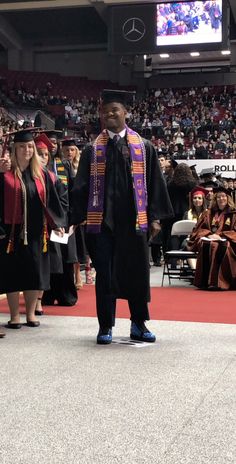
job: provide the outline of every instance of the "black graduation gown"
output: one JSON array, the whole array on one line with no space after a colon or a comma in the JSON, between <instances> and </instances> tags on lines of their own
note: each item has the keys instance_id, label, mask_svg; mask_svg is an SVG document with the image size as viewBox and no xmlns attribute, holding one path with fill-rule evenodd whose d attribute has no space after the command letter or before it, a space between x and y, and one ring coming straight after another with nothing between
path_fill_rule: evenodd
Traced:
<instances>
[{"instance_id":1,"label":"black graduation gown","mask_svg":"<svg viewBox=\"0 0 236 464\"><path fill-rule=\"evenodd\" d=\"M187 181L178 186L172 178L167 184L167 187L171 203L173 208L174 214L172 218L163 221L162 227L163 237L163 250L164 254L167 250L174 249L178 249L183 239L179 239L175 237L171 237L171 233L172 225L177 221L182 220L185 212L189 207L189 194L193 188L197 185L197 181L195 179Z\"/></svg>"},{"instance_id":2,"label":"black graduation gown","mask_svg":"<svg viewBox=\"0 0 236 464\"><path fill-rule=\"evenodd\" d=\"M75 234L72 234L69 238L68 244L66 245L60 245L63 261L66 263L70 263L72 264L78 262L76 248ZM73 185L73 176L70 163L66 160L62 160L62 163L65 169L65 174L67 178L67 188L63 183L61 187L61 188L68 192L69 201L68 220L68 224L70 221L70 193L72 189ZM53 161L49 164L48 169L53 172L54 172L53 165Z\"/></svg>"},{"instance_id":3,"label":"black graduation gown","mask_svg":"<svg viewBox=\"0 0 236 464\"><path fill-rule=\"evenodd\" d=\"M4 174L0 174L0 227L6 232L6 237L0 240L0 293L7 293L28 290L45 290L49 288L50 282L49 252L43 252L43 207L37 191L35 183L31 176L30 170L28 167L22 174L22 178L26 188L27 200L27 233L28 245L24 245L21 236L22 227L19 223L15 225L14 250L10 253L6 253L7 246L11 229L11 225L4 223ZM64 227L66 223L66 218L65 213L60 201L53 182L49 175L45 170L45 181L47 201L47 210L56 227Z\"/></svg>"},{"instance_id":4,"label":"black graduation gown","mask_svg":"<svg viewBox=\"0 0 236 464\"><path fill-rule=\"evenodd\" d=\"M78 262L76 247L75 234L73 234L69 238L68 245L53 243L51 243L50 248L51 271L50 290L44 292L42 300L42 305L53 305L57 301L59 305L66 306L73 306L77 301L77 291L74 282L74 274L73 263ZM67 218L68 224L70 221L70 193L73 183L73 177L71 167L69 162L62 160L62 163L65 169L65 174L67 178L67 188L64 184L60 183L60 188L65 191L69 198L69 208ZM48 169L54 172L54 161L52 160L48 167Z\"/></svg>"},{"instance_id":5,"label":"black graduation gown","mask_svg":"<svg viewBox=\"0 0 236 464\"><path fill-rule=\"evenodd\" d=\"M114 297L132 300L150 301L149 270L149 256L147 240L147 234L142 232L137 233L135 228L136 212L131 172L131 163L126 138L122 138L115 147L112 141L108 142L106 157L104 213L103 218L103 226L108 228L113 233L114 241L112 279ZM154 220L168 217L173 214L165 183L154 148L149 141L144 140L146 151L146 174L148 197L148 206L147 210L149 225ZM73 224L79 224L86 220L88 202L91 153L91 146L88 145L82 153L72 195L72 215L71 220ZM86 234L88 250L92 259L96 252L96 234Z\"/></svg>"},{"instance_id":6,"label":"black graduation gown","mask_svg":"<svg viewBox=\"0 0 236 464\"><path fill-rule=\"evenodd\" d=\"M50 273L53 274L63 274L63 267L61 247L59 243L51 241L49 241L50 268ZM65 212L67 219L69 208L69 204L68 193L61 181L55 177L55 181L54 184L58 195L62 206ZM66 228L68 225L68 218L65 226Z\"/></svg>"}]
</instances>

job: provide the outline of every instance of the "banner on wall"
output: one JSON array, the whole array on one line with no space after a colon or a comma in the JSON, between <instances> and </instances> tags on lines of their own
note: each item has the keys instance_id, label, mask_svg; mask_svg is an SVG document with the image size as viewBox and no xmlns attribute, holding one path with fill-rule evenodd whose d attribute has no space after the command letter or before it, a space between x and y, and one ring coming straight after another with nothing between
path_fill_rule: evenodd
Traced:
<instances>
[{"instance_id":1,"label":"banner on wall","mask_svg":"<svg viewBox=\"0 0 236 464\"><path fill-rule=\"evenodd\" d=\"M216 175L220 175L223 177L227 177L236 178L236 159L215 159L209 160L203 159L205 160L194 159L196 160L176 160L178 163L183 162L187 163L190 167L191 166L195 165L195 168L198 176L203 169L213 168L214 171Z\"/></svg>"}]
</instances>

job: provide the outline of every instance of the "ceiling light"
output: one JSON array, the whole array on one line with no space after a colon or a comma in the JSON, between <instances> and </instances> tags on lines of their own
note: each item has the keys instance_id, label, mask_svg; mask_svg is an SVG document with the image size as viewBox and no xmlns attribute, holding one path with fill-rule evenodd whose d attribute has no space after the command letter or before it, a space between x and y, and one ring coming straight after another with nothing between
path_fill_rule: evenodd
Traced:
<instances>
[{"instance_id":1,"label":"ceiling light","mask_svg":"<svg viewBox=\"0 0 236 464\"><path fill-rule=\"evenodd\" d=\"M160 54L160 58L169 58L170 55L166 53L162 53L164 54Z\"/></svg>"},{"instance_id":2,"label":"ceiling light","mask_svg":"<svg viewBox=\"0 0 236 464\"><path fill-rule=\"evenodd\" d=\"M197 57L200 56L200 53L198 52L192 52L189 54L193 57Z\"/></svg>"},{"instance_id":3,"label":"ceiling light","mask_svg":"<svg viewBox=\"0 0 236 464\"><path fill-rule=\"evenodd\" d=\"M231 51L229 50L222 50L221 53L223 55L230 55L231 53Z\"/></svg>"}]
</instances>

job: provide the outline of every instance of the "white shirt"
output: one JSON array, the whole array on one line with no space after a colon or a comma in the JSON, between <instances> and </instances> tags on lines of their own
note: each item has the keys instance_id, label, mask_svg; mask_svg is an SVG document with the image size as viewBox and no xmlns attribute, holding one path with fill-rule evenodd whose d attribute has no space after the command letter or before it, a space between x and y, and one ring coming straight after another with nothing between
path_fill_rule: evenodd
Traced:
<instances>
[{"instance_id":1,"label":"white shirt","mask_svg":"<svg viewBox=\"0 0 236 464\"><path fill-rule=\"evenodd\" d=\"M111 139L115 138L113 137L118 135L122 138L125 137L126 132L126 128L124 129L120 132L118 133L114 133L111 131L107 129L107 133L108 133L110 139Z\"/></svg>"}]
</instances>

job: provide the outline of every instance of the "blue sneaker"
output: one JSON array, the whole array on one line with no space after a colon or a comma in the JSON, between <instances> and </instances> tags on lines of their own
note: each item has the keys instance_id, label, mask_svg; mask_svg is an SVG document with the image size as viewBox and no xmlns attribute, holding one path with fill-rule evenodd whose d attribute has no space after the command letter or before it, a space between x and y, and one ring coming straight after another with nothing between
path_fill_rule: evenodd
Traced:
<instances>
[{"instance_id":1,"label":"blue sneaker","mask_svg":"<svg viewBox=\"0 0 236 464\"><path fill-rule=\"evenodd\" d=\"M112 341L112 329L108 328L101 328L100 326L99 331L97 337L97 344L104 344L102 345L110 344Z\"/></svg>"},{"instance_id":2,"label":"blue sneaker","mask_svg":"<svg viewBox=\"0 0 236 464\"><path fill-rule=\"evenodd\" d=\"M142 323L131 322L131 326L130 339L140 341L152 343L156 341L156 337L154 333L150 332L145 325L143 321Z\"/></svg>"}]
</instances>

